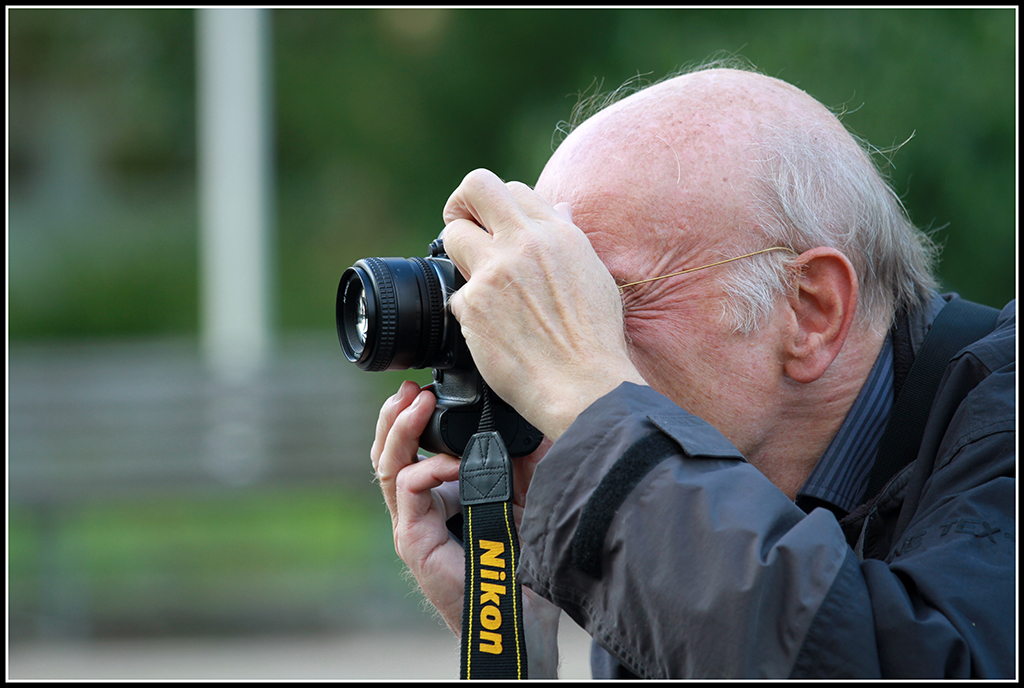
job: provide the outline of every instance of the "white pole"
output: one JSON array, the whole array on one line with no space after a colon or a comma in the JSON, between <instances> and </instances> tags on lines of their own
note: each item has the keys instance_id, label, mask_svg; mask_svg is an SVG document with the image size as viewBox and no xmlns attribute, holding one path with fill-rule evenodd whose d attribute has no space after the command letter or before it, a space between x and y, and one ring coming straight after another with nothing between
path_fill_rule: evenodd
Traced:
<instances>
[{"instance_id":1,"label":"white pole","mask_svg":"<svg viewBox=\"0 0 1024 688\"><path fill-rule=\"evenodd\" d=\"M270 29L268 12L260 9L197 9L197 133L198 155L200 324L202 350L211 371L221 379L234 382L247 380L265 364L271 349L271 278L270 265L272 201L269 48Z\"/></svg>"}]
</instances>

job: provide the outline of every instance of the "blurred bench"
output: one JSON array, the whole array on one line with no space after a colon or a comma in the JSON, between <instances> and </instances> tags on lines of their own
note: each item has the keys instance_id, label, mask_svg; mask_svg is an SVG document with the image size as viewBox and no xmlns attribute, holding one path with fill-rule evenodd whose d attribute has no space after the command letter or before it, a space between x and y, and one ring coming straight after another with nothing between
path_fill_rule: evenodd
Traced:
<instances>
[{"instance_id":1,"label":"blurred bench","mask_svg":"<svg viewBox=\"0 0 1024 688\"><path fill-rule=\"evenodd\" d=\"M367 376L346 361L330 332L320 337L292 337L281 342L278 356L266 371L250 383L233 387L217 383L203 369L195 341L183 340L14 346L9 353L9 497L14 503L34 503L172 488L199 489L260 483L370 477L367 456L377 409Z\"/></svg>"}]
</instances>

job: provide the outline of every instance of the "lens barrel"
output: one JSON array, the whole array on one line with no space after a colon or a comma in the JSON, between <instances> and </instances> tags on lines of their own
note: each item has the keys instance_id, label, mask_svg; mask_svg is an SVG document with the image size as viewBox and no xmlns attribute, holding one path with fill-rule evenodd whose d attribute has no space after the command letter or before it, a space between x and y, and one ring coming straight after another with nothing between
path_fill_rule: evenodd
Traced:
<instances>
[{"instance_id":1,"label":"lens barrel","mask_svg":"<svg viewBox=\"0 0 1024 688\"><path fill-rule=\"evenodd\" d=\"M445 307L448 282L452 281L453 265L445 258L417 258L366 258L358 261L344 273L339 284L336 305L336 322L340 344L347 358L363 370L374 372L443 366L446 361L446 335L453 329L449 323L450 316Z\"/></svg>"}]
</instances>

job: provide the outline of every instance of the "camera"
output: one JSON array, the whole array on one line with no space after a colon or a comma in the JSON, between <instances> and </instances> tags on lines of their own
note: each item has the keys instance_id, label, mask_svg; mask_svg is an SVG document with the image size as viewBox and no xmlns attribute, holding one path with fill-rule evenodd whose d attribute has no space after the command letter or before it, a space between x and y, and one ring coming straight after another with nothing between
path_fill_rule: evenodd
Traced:
<instances>
[{"instance_id":1,"label":"camera","mask_svg":"<svg viewBox=\"0 0 1024 688\"><path fill-rule=\"evenodd\" d=\"M543 439L542 434L488 388L475 366L459 325L447 305L448 298L466 282L445 252L439 237L430 243L428 257L398 258L369 257L359 260L344 272L339 284L336 302L336 323L339 340L346 358L363 370L374 371L432 368L433 383L427 386L435 395L437 404L430 421L420 440L421 447L427 451L462 456L469 439L486 425L500 434L511 457L532 453Z\"/></svg>"}]
</instances>

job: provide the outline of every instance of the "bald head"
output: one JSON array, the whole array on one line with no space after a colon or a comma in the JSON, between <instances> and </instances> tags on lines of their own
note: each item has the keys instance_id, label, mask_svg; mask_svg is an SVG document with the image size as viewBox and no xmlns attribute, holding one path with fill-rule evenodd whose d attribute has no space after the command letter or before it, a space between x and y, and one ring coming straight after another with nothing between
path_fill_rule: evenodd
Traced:
<instances>
[{"instance_id":1,"label":"bald head","mask_svg":"<svg viewBox=\"0 0 1024 688\"><path fill-rule=\"evenodd\" d=\"M825 108L801 91L777 79L734 69L714 69L676 77L645 89L597 113L574 130L553 155L538 181L538 190L572 203L585 193L599 189L625 203L634 204L649 223L665 224L668 237L678 240L692 228L680 225L680 220L697 213L701 218L720 217L733 227L736 214L745 211L751 194L752 156L759 154L754 146L765 126L796 125L816 121L827 129L846 135L844 129ZM702 223L703 230L714 229Z\"/></svg>"},{"instance_id":2,"label":"bald head","mask_svg":"<svg viewBox=\"0 0 1024 688\"><path fill-rule=\"evenodd\" d=\"M783 244L800 252L822 244L846 251L859 272L871 281L880 265L894 262L876 254L877 244L902 244L908 255L896 258L919 272L901 290L912 293L932 284L924 238L906 220L902 208L856 140L827 108L799 89L777 79L738 69L711 69L678 76L649 87L607 107L578 126L558 148L538 179L537 190L552 202L570 202L574 216L591 221L598 232L613 232L639 247L646 256L694 257L709 250L719 254ZM872 303L880 312L891 313L891 295L885 305ZM888 295L901 289L887 284L877 291ZM597 214L613 220L616 226L603 226ZM887 267L884 272L899 272L899 267Z\"/></svg>"}]
</instances>

